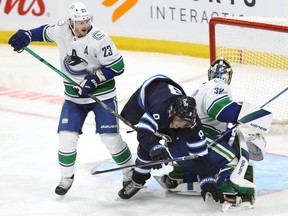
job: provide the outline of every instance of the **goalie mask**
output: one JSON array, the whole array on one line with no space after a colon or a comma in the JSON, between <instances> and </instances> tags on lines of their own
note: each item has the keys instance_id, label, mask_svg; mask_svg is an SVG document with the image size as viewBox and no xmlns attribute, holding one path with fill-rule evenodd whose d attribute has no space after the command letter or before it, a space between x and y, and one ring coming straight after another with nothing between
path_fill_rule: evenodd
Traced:
<instances>
[{"instance_id":1,"label":"goalie mask","mask_svg":"<svg viewBox=\"0 0 288 216\"><path fill-rule=\"evenodd\" d=\"M216 78L222 79L226 84L230 84L231 82L233 72L231 66L229 62L222 57L220 57L213 62L208 70L208 80L210 80Z\"/></svg>"},{"instance_id":2,"label":"goalie mask","mask_svg":"<svg viewBox=\"0 0 288 216\"><path fill-rule=\"evenodd\" d=\"M176 99L173 109L174 111L172 117L171 115L172 120L175 116L178 116L180 119L188 122L191 123L191 126L195 125L197 113L196 110L196 102L194 98L192 97L186 96L182 96Z\"/></svg>"}]
</instances>

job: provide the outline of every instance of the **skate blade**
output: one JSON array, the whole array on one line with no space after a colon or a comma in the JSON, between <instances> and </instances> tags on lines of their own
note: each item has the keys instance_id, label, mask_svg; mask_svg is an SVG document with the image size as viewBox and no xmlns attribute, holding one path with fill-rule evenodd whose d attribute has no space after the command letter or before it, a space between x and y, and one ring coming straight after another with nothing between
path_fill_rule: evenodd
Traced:
<instances>
[{"instance_id":1,"label":"skate blade","mask_svg":"<svg viewBox=\"0 0 288 216\"><path fill-rule=\"evenodd\" d=\"M247 209L253 209L254 207L254 205L250 202L246 201L239 204L237 204L225 201L222 205L222 210L223 212L234 211L239 211Z\"/></svg>"},{"instance_id":2,"label":"skate blade","mask_svg":"<svg viewBox=\"0 0 288 216\"><path fill-rule=\"evenodd\" d=\"M153 176L154 178L164 190L169 190L169 188L164 184L165 183L161 181L161 176Z\"/></svg>"}]
</instances>

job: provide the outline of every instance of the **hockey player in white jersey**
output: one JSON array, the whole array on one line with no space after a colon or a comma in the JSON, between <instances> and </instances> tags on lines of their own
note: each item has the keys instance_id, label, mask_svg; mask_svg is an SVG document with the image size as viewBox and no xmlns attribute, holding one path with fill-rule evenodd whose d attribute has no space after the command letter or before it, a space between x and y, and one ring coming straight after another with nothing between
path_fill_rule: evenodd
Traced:
<instances>
[{"instance_id":1,"label":"hockey player in white jersey","mask_svg":"<svg viewBox=\"0 0 288 216\"><path fill-rule=\"evenodd\" d=\"M260 134L245 134L245 139L240 130L237 130L236 140L233 145L233 137L230 132L224 136L210 147L209 152L209 159L214 172L218 178L218 182L224 194L239 195L248 199L253 203L255 190L253 182L252 167L248 167L248 163L249 159L256 160L262 160L264 156L266 143L264 137ZM203 130L207 136L207 140L211 143L226 131L229 123L236 124L242 105L232 100L232 93L229 85L231 81L233 71L228 61L222 58L214 61L208 71L208 77L209 81L200 86L192 95L195 98L197 111L203 125ZM175 187L184 182L189 184L189 173L185 173L181 166L175 165L173 171L166 175L162 176L162 180L166 184L166 188L176 191ZM242 167L238 166L239 161L247 162L247 166L245 165L241 175L236 174ZM242 146L249 154L240 155L239 151L239 142ZM196 192L190 185L191 190L190 193ZM243 180L244 176L251 181ZM249 173L244 174L248 168ZM238 157L242 159L238 161Z\"/></svg>"},{"instance_id":2,"label":"hockey player in white jersey","mask_svg":"<svg viewBox=\"0 0 288 216\"><path fill-rule=\"evenodd\" d=\"M65 195L72 185L74 178L76 157L77 155L77 144L79 136L82 132L82 127L89 111L95 113L96 133L99 133L101 141L105 144L115 162L119 165L129 165L133 164L129 148L119 133L118 120L115 116L93 100L89 95L93 95L107 105L112 109L117 111L116 90L114 77L121 75L124 71L124 62L121 54L117 49L110 37L101 30L92 25L92 16L84 4L80 2L70 4L68 10L69 18L59 21L53 25L46 24L34 29L28 30L19 29L11 38L8 43L14 48L14 51L21 52L25 46L28 46L31 41L50 42L56 42L59 49L61 69L63 73L79 84L83 88L78 88L68 81L64 80L65 91L64 96L65 100L62 109L58 127L59 139L58 158L60 166L61 180L54 192L59 195ZM130 181L131 175L131 171L127 169L123 171L123 182Z\"/></svg>"}]
</instances>

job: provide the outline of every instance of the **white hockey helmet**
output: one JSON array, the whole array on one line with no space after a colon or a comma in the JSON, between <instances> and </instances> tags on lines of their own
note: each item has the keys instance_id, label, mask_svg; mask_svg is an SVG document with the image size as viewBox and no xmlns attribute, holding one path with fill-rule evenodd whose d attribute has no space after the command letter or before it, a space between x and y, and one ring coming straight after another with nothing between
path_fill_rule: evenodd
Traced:
<instances>
[{"instance_id":1,"label":"white hockey helmet","mask_svg":"<svg viewBox=\"0 0 288 216\"><path fill-rule=\"evenodd\" d=\"M87 8L86 7L82 2L77 2L69 5L68 12L69 13L68 17L73 21L83 21L91 19L91 15Z\"/></svg>"},{"instance_id":2,"label":"white hockey helmet","mask_svg":"<svg viewBox=\"0 0 288 216\"><path fill-rule=\"evenodd\" d=\"M215 79L213 78L218 78L222 79L225 83L230 84L231 82L233 71L230 64L227 60L222 57L221 57L212 62L210 67L208 70L208 80Z\"/></svg>"}]
</instances>

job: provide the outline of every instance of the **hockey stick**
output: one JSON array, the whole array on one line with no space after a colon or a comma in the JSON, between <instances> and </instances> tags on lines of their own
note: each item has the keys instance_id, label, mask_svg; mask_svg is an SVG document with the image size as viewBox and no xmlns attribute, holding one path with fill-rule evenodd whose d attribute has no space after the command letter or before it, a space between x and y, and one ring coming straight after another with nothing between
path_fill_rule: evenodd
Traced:
<instances>
[{"instance_id":1,"label":"hockey stick","mask_svg":"<svg viewBox=\"0 0 288 216\"><path fill-rule=\"evenodd\" d=\"M110 169L102 170L97 170L96 167L91 170L91 174L93 175L110 172L116 171L128 168L132 168L143 167L151 166L159 164L174 162L195 159L199 156L197 155L188 155L190 156L185 156L173 158L163 160L148 162L150 163L145 163L134 165L130 165L119 167L114 168Z\"/></svg>"},{"instance_id":2,"label":"hockey stick","mask_svg":"<svg viewBox=\"0 0 288 216\"><path fill-rule=\"evenodd\" d=\"M24 47L24 50L39 60L39 61L43 63L66 80L76 86L82 89L82 87L68 76L52 65L40 56L30 49L28 47ZM138 130L137 129L135 126L120 115L114 110L112 109L92 94L89 94L88 96L98 103L104 108L108 111L115 115L118 118L123 121L123 122L134 130Z\"/></svg>"},{"instance_id":3,"label":"hockey stick","mask_svg":"<svg viewBox=\"0 0 288 216\"><path fill-rule=\"evenodd\" d=\"M276 95L270 99L265 103L261 106L260 107L260 108L264 108L265 106L273 101L284 93L288 90L288 87L287 87L284 89ZM229 128L218 138L210 145L213 145L214 144L221 139L226 135L234 130L239 124L239 123L236 124L232 126L234 127Z\"/></svg>"},{"instance_id":4,"label":"hockey stick","mask_svg":"<svg viewBox=\"0 0 288 216\"><path fill-rule=\"evenodd\" d=\"M52 65L40 56L30 49L28 47L24 47L23 49L36 58L62 77L63 78L74 85L82 89L82 87L68 76ZM112 109L92 94L89 94L88 96L98 103L105 109L110 112L116 117L123 121L123 122L134 130L137 131L137 127L120 115L114 110ZM165 144L170 142L172 141L170 137L167 135L160 133L156 131L154 134L158 137L164 140Z\"/></svg>"},{"instance_id":5,"label":"hockey stick","mask_svg":"<svg viewBox=\"0 0 288 216\"><path fill-rule=\"evenodd\" d=\"M262 108L277 98L281 95L288 90L288 87L287 87L284 89L272 98L260 107L261 108Z\"/></svg>"}]
</instances>

